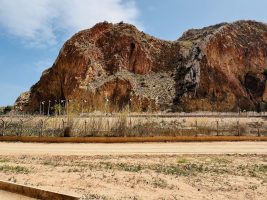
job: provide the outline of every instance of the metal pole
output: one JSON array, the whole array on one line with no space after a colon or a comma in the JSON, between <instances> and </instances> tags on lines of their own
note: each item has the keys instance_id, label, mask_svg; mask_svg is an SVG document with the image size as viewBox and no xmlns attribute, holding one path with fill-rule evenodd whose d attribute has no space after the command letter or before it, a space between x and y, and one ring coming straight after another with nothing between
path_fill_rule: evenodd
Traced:
<instances>
[{"instance_id":1,"label":"metal pole","mask_svg":"<svg viewBox=\"0 0 267 200\"><path fill-rule=\"evenodd\" d=\"M49 99L48 104L48 116L50 116L50 107L51 101Z\"/></svg>"},{"instance_id":2,"label":"metal pole","mask_svg":"<svg viewBox=\"0 0 267 200\"><path fill-rule=\"evenodd\" d=\"M105 110L106 114L108 113L108 106L109 100L106 96Z\"/></svg>"},{"instance_id":3,"label":"metal pole","mask_svg":"<svg viewBox=\"0 0 267 200\"><path fill-rule=\"evenodd\" d=\"M40 108L39 113L41 116L42 108L42 100L40 103L40 107L39 110Z\"/></svg>"},{"instance_id":4,"label":"metal pole","mask_svg":"<svg viewBox=\"0 0 267 200\"><path fill-rule=\"evenodd\" d=\"M41 105L40 109L41 107L40 111L41 109L41 114L44 115L44 105L45 101L43 101L42 100Z\"/></svg>"},{"instance_id":5,"label":"metal pole","mask_svg":"<svg viewBox=\"0 0 267 200\"><path fill-rule=\"evenodd\" d=\"M43 115L45 115L45 101L43 101Z\"/></svg>"},{"instance_id":6,"label":"metal pole","mask_svg":"<svg viewBox=\"0 0 267 200\"><path fill-rule=\"evenodd\" d=\"M61 108L61 104L63 104L62 107L65 108L65 103L64 105L65 100L61 100L60 103L61 101L59 109L60 115L62 114L61 111L62 113ZM63 113L64 115L64 110Z\"/></svg>"}]
</instances>

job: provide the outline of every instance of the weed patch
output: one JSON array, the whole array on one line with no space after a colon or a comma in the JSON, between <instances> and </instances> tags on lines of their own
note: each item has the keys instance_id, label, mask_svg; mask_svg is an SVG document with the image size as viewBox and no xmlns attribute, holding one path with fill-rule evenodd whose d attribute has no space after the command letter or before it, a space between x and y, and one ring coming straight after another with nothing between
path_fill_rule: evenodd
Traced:
<instances>
[{"instance_id":1,"label":"weed patch","mask_svg":"<svg viewBox=\"0 0 267 200\"><path fill-rule=\"evenodd\" d=\"M17 166L3 165L4 166L0 166L0 172L9 173L7 172L14 173L27 174L31 171L27 168L22 166Z\"/></svg>"},{"instance_id":2,"label":"weed patch","mask_svg":"<svg viewBox=\"0 0 267 200\"><path fill-rule=\"evenodd\" d=\"M4 158L0 158L0 163L5 163L11 161L8 159Z\"/></svg>"},{"instance_id":3,"label":"weed patch","mask_svg":"<svg viewBox=\"0 0 267 200\"><path fill-rule=\"evenodd\" d=\"M152 183L154 188L159 188L164 189L168 187L168 185L167 181L161 178L157 177L155 177L154 179L153 177L153 182Z\"/></svg>"},{"instance_id":4,"label":"weed patch","mask_svg":"<svg viewBox=\"0 0 267 200\"><path fill-rule=\"evenodd\" d=\"M142 170L144 168L140 165L132 165L124 163L118 163L104 162L100 162L100 165L106 169L113 170L127 171L130 172L138 172Z\"/></svg>"}]
</instances>

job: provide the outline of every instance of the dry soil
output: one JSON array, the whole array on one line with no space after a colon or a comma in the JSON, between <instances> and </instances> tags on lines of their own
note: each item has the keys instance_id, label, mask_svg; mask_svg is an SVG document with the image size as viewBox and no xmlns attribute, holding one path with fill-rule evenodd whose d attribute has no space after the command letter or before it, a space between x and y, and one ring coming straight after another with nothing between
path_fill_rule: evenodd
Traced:
<instances>
[{"instance_id":1,"label":"dry soil","mask_svg":"<svg viewBox=\"0 0 267 200\"><path fill-rule=\"evenodd\" d=\"M248 142L230 143L178 143L124 144L40 144L14 143L0 143L0 179L17 183L81 197L85 199L183 199L189 200L226 199L237 200L241 199L262 200L267 200L267 163L266 142Z\"/></svg>"}]
</instances>

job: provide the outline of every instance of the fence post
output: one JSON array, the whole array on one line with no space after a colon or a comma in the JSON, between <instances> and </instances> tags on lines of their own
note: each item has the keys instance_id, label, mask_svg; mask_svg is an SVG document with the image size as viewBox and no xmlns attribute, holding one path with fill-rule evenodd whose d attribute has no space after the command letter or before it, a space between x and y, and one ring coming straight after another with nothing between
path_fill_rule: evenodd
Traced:
<instances>
[{"instance_id":1,"label":"fence post","mask_svg":"<svg viewBox=\"0 0 267 200\"><path fill-rule=\"evenodd\" d=\"M45 121L41 120L41 127L39 137L41 137L43 133L43 130L44 122Z\"/></svg>"},{"instance_id":2,"label":"fence post","mask_svg":"<svg viewBox=\"0 0 267 200\"><path fill-rule=\"evenodd\" d=\"M87 121L85 119L85 124L84 131L85 137L87 133Z\"/></svg>"},{"instance_id":3,"label":"fence post","mask_svg":"<svg viewBox=\"0 0 267 200\"><path fill-rule=\"evenodd\" d=\"M260 128L261 124L260 122L256 123L258 124L257 128L258 136L259 138L261 136L260 132Z\"/></svg>"},{"instance_id":4,"label":"fence post","mask_svg":"<svg viewBox=\"0 0 267 200\"><path fill-rule=\"evenodd\" d=\"M129 126L130 134L132 131L132 121L130 116L130 121Z\"/></svg>"},{"instance_id":5,"label":"fence post","mask_svg":"<svg viewBox=\"0 0 267 200\"><path fill-rule=\"evenodd\" d=\"M5 121L1 119L1 121L3 125L2 135L1 133L0 136L4 136L5 125Z\"/></svg>"},{"instance_id":6,"label":"fence post","mask_svg":"<svg viewBox=\"0 0 267 200\"><path fill-rule=\"evenodd\" d=\"M199 121L195 120L195 136L198 136L197 130L198 132L197 128L198 130L198 122Z\"/></svg>"},{"instance_id":7,"label":"fence post","mask_svg":"<svg viewBox=\"0 0 267 200\"><path fill-rule=\"evenodd\" d=\"M62 124L63 136L64 134L65 126L65 122L63 118L62 120Z\"/></svg>"},{"instance_id":8,"label":"fence post","mask_svg":"<svg viewBox=\"0 0 267 200\"><path fill-rule=\"evenodd\" d=\"M239 119L237 122L237 135L240 136L240 130Z\"/></svg>"},{"instance_id":9,"label":"fence post","mask_svg":"<svg viewBox=\"0 0 267 200\"><path fill-rule=\"evenodd\" d=\"M6 131L6 129L8 125L7 123L9 122L4 122L4 126L2 127L4 127L3 131L3 135Z\"/></svg>"},{"instance_id":10,"label":"fence post","mask_svg":"<svg viewBox=\"0 0 267 200\"><path fill-rule=\"evenodd\" d=\"M110 134L110 127L109 118L107 118L107 133Z\"/></svg>"},{"instance_id":11,"label":"fence post","mask_svg":"<svg viewBox=\"0 0 267 200\"><path fill-rule=\"evenodd\" d=\"M218 128L216 128L217 132L217 136L219 136L219 121L217 119L216 123L216 127Z\"/></svg>"},{"instance_id":12,"label":"fence post","mask_svg":"<svg viewBox=\"0 0 267 200\"><path fill-rule=\"evenodd\" d=\"M23 120L21 118L20 120L19 133L20 138L22 136L23 126Z\"/></svg>"}]
</instances>

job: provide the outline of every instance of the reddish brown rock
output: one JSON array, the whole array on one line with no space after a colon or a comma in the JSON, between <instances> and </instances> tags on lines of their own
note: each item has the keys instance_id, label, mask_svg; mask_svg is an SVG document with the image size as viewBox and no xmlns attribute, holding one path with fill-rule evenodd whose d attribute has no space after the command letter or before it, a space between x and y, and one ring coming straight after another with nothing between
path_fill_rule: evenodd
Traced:
<instances>
[{"instance_id":1,"label":"reddish brown rock","mask_svg":"<svg viewBox=\"0 0 267 200\"><path fill-rule=\"evenodd\" d=\"M252 21L239 21L232 24L221 24L214 27L210 27L200 30L195 31L195 33L187 33L181 38L184 40L194 41L200 58L200 81L195 100L203 99L205 105L211 109L223 111L237 110L239 106L242 110L259 110L263 99L262 97L264 93L266 78L264 75L264 71L267 67L267 26L264 24ZM194 105L189 101L190 106L198 105L195 101Z\"/></svg>"},{"instance_id":2,"label":"reddish brown rock","mask_svg":"<svg viewBox=\"0 0 267 200\"><path fill-rule=\"evenodd\" d=\"M56 103L61 99L66 100L71 100L72 108L78 110L84 109L88 110L118 110L127 107L133 110L145 111L152 110L192 111L201 110L237 111L239 108L243 110L259 110L266 100L266 77L267 63L267 24L251 21L239 21L231 24L226 23L204 28L199 30L188 30L179 40L171 42L160 40L139 31L132 25L121 23L117 24L99 23L92 28L78 33L65 43L52 67L44 72L39 82L31 88L27 101L18 99L16 104L26 111L34 112L39 110L40 101Z\"/></svg>"}]
</instances>

